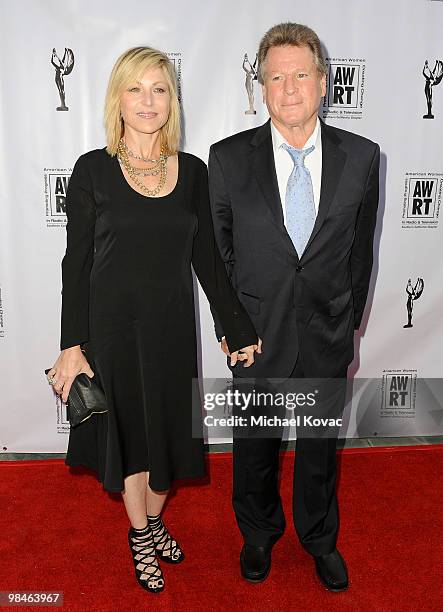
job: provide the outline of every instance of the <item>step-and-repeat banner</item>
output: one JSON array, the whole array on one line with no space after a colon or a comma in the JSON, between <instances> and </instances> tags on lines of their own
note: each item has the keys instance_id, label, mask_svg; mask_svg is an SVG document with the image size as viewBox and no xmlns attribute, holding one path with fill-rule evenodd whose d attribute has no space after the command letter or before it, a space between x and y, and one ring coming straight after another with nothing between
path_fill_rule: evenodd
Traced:
<instances>
[{"instance_id":1,"label":"step-and-repeat banner","mask_svg":"<svg viewBox=\"0 0 443 612\"><path fill-rule=\"evenodd\" d=\"M356 356L350 374L368 382L359 386L349 409L346 436L443 434L443 412L440 407L439 379L441 375L443 256L440 213L443 179L443 2L436 0L335 0L331 1L277 0L271 2L223 0L158 3L147 0L62 0L2 2L0 30L0 144L1 148L0 179L0 254L1 452L64 452L69 429L65 407L52 394L43 372L58 356L61 289L60 263L65 249L65 195L73 165L80 154L105 145L102 114L107 80L116 58L129 47L146 44L164 50L174 62L179 82L185 133L183 148L206 160L210 144L228 135L263 123L267 118L255 72L258 43L264 31L280 21L294 21L311 26L321 37L329 67L328 90L320 114L330 124L367 136L381 145L381 195L370 296L362 329L356 336ZM205 296L200 290L197 318L202 374L208 378L226 377L229 373L213 332L213 323Z\"/></svg>"}]
</instances>

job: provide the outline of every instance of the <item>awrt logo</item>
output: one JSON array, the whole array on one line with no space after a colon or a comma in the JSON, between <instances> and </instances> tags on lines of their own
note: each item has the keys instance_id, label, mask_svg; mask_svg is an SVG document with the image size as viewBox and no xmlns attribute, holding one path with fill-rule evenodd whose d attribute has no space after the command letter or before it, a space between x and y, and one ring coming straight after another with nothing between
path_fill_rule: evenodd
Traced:
<instances>
[{"instance_id":1,"label":"awrt logo","mask_svg":"<svg viewBox=\"0 0 443 612\"><path fill-rule=\"evenodd\" d=\"M413 217L417 216L434 218L437 190L437 181L436 177L431 179L409 179L413 183L410 187L410 206L408 212L408 216Z\"/></svg>"},{"instance_id":2,"label":"awrt logo","mask_svg":"<svg viewBox=\"0 0 443 612\"><path fill-rule=\"evenodd\" d=\"M69 175L49 174L49 185L51 197L50 196L51 214L54 216L61 216L66 214L66 197L69 178Z\"/></svg>"},{"instance_id":3,"label":"awrt logo","mask_svg":"<svg viewBox=\"0 0 443 612\"><path fill-rule=\"evenodd\" d=\"M327 86L327 90L323 105L323 117L335 117L344 119L349 118L361 118L363 114L363 105L365 85L365 60L352 58L345 59L327 58L326 60L328 67Z\"/></svg>"},{"instance_id":4,"label":"awrt logo","mask_svg":"<svg viewBox=\"0 0 443 612\"><path fill-rule=\"evenodd\" d=\"M412 377L405 375L388 375L387 378L385 407L394 408L405 408L410 409L411 399L411 389Z\"/></svg>"},{"instance_id":5,"label":"awrt logo","mask_svg":"<svg viewBox=\"0 0 443 612\"><path fill-rule=\"evenodd\" d=\"M50 169L44 168L45 199L46 219L47 227L64 227L66 224L66 199L67 191L72 169Z\"/></svg>"},{"instance_id":6,"label":"awrt logo","mask_svg":"<svg viewBox=\"0 0 443 612\"><path fill-rule=\"evenodd\" d=\"M433 228L437 227L438 223L440 207L442 197L443 177L443 173L406 173L405 179L402 224L403 228L419 227L424 228Z\"/></svg>"},{"instance_id":7,"label":"awrt logo","mask_svg":"<svg viewBox=\"0 0 443 612\"><path fill-rule=\"evenodd\" d=\"M417 370L384 370L382 380L382 399L381 416L386 417L405 417L410 418L415 416L416 387L417 381Z\"/></svg>"},{"instance_id":8,"label":"awrt logo","mask_svg":"<svg viewBox=\"0 0 443 612\"><path fill-rule=\"evenodd\" d=\"M336 65L332 64L329 68L329 80L330 84L329 93L329 106L336 106L357 108L358 100L358 89L360 70L360 66L344 65Z\"/></svg>"}]
</instances>

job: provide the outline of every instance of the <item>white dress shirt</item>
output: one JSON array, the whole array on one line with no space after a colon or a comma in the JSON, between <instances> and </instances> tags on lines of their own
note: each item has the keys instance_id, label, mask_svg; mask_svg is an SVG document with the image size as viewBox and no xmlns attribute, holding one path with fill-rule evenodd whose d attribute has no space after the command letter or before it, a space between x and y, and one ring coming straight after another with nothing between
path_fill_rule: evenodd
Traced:
<instances>
[{"instance_id":1,"label":"white dress shirt","mask_svg":"<svg viewBox=\"0 0 443 612\"><path fill-rule=\"evenodd\" d=\"M290 175L294 167L294 163L289 153L282 146L284 143L289 144L274 125L271 119L271 131L276 172L285 226L286 224L286 213L285 200L287 183ZM320 122L318 116L316 125L312 134L302 149L308 148L314 144L314 150L305 157L305 167L309 170L311 177L313 189L315 209L317 214L319 205L321 184L322 164L322 148Z\"/></svg>"}]
</instances>

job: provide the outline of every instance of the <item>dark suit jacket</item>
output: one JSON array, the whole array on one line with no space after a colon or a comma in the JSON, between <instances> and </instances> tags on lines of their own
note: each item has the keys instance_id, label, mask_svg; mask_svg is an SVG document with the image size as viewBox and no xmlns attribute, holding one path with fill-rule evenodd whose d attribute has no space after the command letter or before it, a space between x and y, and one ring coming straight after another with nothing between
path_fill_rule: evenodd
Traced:
<instances>
[{"instance_id":1,"label":"dark suit jacket","mask_svg":"<svg viewBox=\"0 0 443 612\"><path fill-rule=\"evenodd\" d=\"M216 240L234 286L263 342L263 355L256 355L255 364L247 369L236 367L234 373L244 377L289 377L299 354L305 377L331 377L345 369L353 359L353 333L360 325L367 296L373 260L373 241L378 202L380 149L376 143L355 134L321 123L322 149L322 175L319 208L312 235L300 260L284 225L274 160L270 125L270 120L262 126L236 134L211 146L209 160L209 179L211 203ZM223 333L215 312L216 333L219 339Z\"/></svg>"}]
</instances>

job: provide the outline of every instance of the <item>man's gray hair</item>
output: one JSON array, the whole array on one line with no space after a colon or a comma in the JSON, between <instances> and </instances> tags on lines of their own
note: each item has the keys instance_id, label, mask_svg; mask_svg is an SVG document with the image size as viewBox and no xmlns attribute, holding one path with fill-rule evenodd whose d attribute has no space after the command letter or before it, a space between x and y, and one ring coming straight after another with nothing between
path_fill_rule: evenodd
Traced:
<instances>
[{"instance_id":1,"label":"man's gray hair","mask_svg":"<svg viewBox=\"0 0 443 612\"><path fill-rule=\"evenodd\" d=\"M310 27L295 23L288 22L275 25L267 31L261 40L258 53L258 80L262 85L264 82L266 59L269 49L273 47L286 46L309 47L314 55L314 60L319 74L326 76L328 71L323 55L320 41L316 33Z\"/></svg>"}]
</instances>

